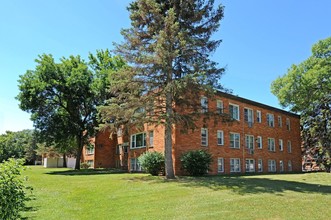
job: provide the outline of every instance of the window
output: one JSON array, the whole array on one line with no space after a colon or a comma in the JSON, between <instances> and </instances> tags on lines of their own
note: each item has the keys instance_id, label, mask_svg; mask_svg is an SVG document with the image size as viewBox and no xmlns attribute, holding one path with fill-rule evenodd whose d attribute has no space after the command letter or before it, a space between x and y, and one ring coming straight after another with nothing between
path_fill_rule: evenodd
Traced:
<instances>
[{"instance_id":1,"label":"window","mask_svg":"<svg viewBox=\"0 0 331 220\"><path fill-rule=\"evenodd\" d=\"M288 162L288 170L289 172L292 171L292 163L290 159Z\"/></svg>"},{"instance_id":2,"label":"window","mask_svg":"<svg viewBox=\"0 0 331 220\"><path fill-rule=\"evenodd\" d=\"M288 141L287 144L287 149L288 153L292 153L291 141Z\"/></svg>"},{"instance_id":3,"label":"window","mask_svg":"<svg viewBox=\"0 0 331 220\"><path fill-rule=\"evenodd\" d=\"M282 120L281 116L278 116L278 126L281 127L282 127Z\"/></svg>"},{"instance_id":4,"label":"window","mask_svg":"<svg viewBox=\"0 0 331 220\"><path fill-rule=\"evenodd\" d=\"M263 166L262 159L258 159L258 172L263 172Z\"/></svg>"},{"instance_id":5,"label":"window","mask_svg":"<svg viewBox=\"0 0 331 220\"><path fill-rule=\"evenodd\" d=\"M286 118L286 124L287 130L290 130L290 119L288 118Z\"/></svg>"},{"instance_id":6,"label":"window","mask_svg":"<svg viewBox=\"0 0 331 220\"><path fill-rule=\"evenodd\" d=\"M154 131L149 131L149 147L153 147L154 145Z\"/></svg>"},{"instance_id":7,"label":"window","mask_svg":"<svg viewBox=\"0 0 331 220\"><path fill-rule=\"evenodd\" d=\"M135 148L139 148L146 147L146 133L139 133L137 134L131 135L131 149Z\"/></svg>"},{"instance_id":8,"label":"window","mask_svg":"<svg viewBox=\"0 0 331 220\"><path fill-rule=\"evenodd\" d=\"M255 163L254 159L246 159L245 170L245 172L255 172Z\"/></svg>"},{"instance_id":9,"label":"window","mask_svg":"<svg viewBox=\"0 0 331 220\"><path fill-rule=\"evenodd\" d=\"M229 112L231 117L236 120L239 120L239 107L238 105L230 104L229 107Z\"/></svg>"},{"instance_id":10,"label":"window","mask_svg":"<svg viewBox=\"0 0 331 220\"><path fill-rule=\"evenodd\" d=\"M123 151L124 153L128 153L128 146L123 146Z\"/></svg>"},{"instance_id":11,"label":"window","mask_svg":"<svg viewBox=\"0 0 331 220\"><path fill-rule=\"evenodd\" d=\"M130 161L130 171L141 171L141 167L139 163L138 158L131 158Z\"/></svg>"},{"instance_id":12,"label":"window","mask_svg":"<svg viewBox=\"0 0 331 220\"><path fill-rule=\"evenodd\" d=\"M274 127L274 115L272 114L267 113L267 122L268 126L273 127Z\"/></svg>"},{"instance_id":13,"label":"window","mask_svg":"<svg viewBox=\"0 0 331 220\"><path fill-rule=\"evenodd\" d=\"M206 128L202 128L201 131L201 146L208 146L208 129Z\"/></svg>"},{"instance_id":14,"label":"window","mask_svg":"<svg viewBox=\"0 0 331 220\"><path fill-rule=\"evenodd\" d=\"M271 151L275 152L275 139L273 138L268 138L268 150Z\"/></svg>"},{"instance_id":15,"label":"window","mask_svg":"<svg viewBox=\"0 0 331 220\"><path fill-rule=\"evenodd\" d=\"M257 147L258 149L262 149L262 137L261 136L257 136L257 141L256 139L257 143Z\"/></svg>"},{"instance_id":16,"label":"window","mask_svg":"<svg viewBox=\"0 0 331 220\"><path fill-rule=\"evenodd\" d=\"M257 118L257 122L260 123L262 122L262 116L261 111L257 110L256 112Z\"/></svg>"},{"instance_id":17,"label":"window","mask_svg":"<svg viewBox=\"0 0 331 220\"><path fill-rule=\"evenodd\" d=\"M224 145L224 134L222 130L218 130L217 133L217 145Z\"/></svg>"},{"instance_id":18,"label":"window","mask_svg":"<svg viewBox=\"0 0 331 220\"><path fill-rule=\"evenodd\" d=\"M230 172L239 172L241 171L240 166L240 159L238 158L230 158Z\"/></svg>"},{"instance_id":19,"label":"window","mask_svg":"<svg viewBox=\"0 0 331 220\"><path fill-rule=\"evenodd\" d=\"M223 112L223 101L219 100L217 100L217 113L222 114Z\"/></svg>"},{"instance_id":20,"label":"window","mask_svg":"<svg viewBox=\"0 0 331 220\"><path fill-rule=\"evenodd\" d=\"M282 160L279 161L279 166L280 172L284 172L284 165Z\"/></svg>"},{"instance_id":21,"label":"window","mask_svg":"<svg viewBox=\"0 0 331 220\"><path fill-rule=\"evenodd\" d=\"M246 148L250 149L254 149L254 136L252 135L245 135L245 142Z\"/></svg>"},{"instance_id":22,"label":"window","mask_svg":"<svg viewBox=\"0 0 331 220\"><path fill-rule=\"evenodd\" d=\"M121 168L122 164L121 165L121 160L116 160L115 163L115 167L117 168Z\"/></svg>"},{"instance_id":23,"label":"window","mask_svg":"<svg viewBox=\"0 0 331 220\"><path fill-rule=\"evenodd\" d=\"M268 172L276 172L276 161L274 160L268 160Z\"/></svg>"},{"instance_id":24,"label":"window","mask_svg":"<svg viewBox=\"0 0 331 220\"><path fill-rule=\"evenodd\" d=\"M230 148L235 148L239 149L240 147L240 134L238 133L230 133Z\"/></svg>"},{"instance_id":25,"label":"window","mask_svg":"<svg viewBox=\"0 0 331 220\"><path fill-rule=\"evenodd\" d=\"M222 158L218 158L218 173L223 173L224 171L224 159Z\"/></svg>"},{"instance_id":26,"label":"window","mask_svg":"<svg viewBox=\"0 0 331 220\"><path fill-rule=\"evenodd\" d=\"M208 99L206 97L202 97L201 100L201 112L204 113L208 112Z\"/></svg>"},{"instance_id":27,"label":"window","mask_svg":"<svg viewBox=\"0 0 331 220\"><path fill-rule=\"evenodd\" d=\"M86 163L88 164L89 168L94 168L94 161L92 160L87 160Z\"/></svg>"},{"instance_id":28,"label":"window","mask_svg":"<svg viewBox=\"0 0 331 220\"><path fill-rule=\"evenodd\" d=\"M283 140L281 139L279 139L279 150L282 151L283 151Z\"/></svg>"},{"instance_id":29,"label":"window","mask_svg":"<svg viewBox=\"0 0 331 220\"><path fill-rule=\"evenodd\" d=\"M253 111L253 110L248 108L244 108L244 118L245 122L248 122L251 126L254 120Z\"/></svg>"},{"instance_id":30,"label":"window","mask_svg":"<svg viewBox=\"0 0 331 220\"><path fill-rule=\"evenodd\" d=\"M89 155L94 154L94 149L95 149L93 144L91 143L89 143L86 147L86 154Z\"/></svg>"}]
</instances>

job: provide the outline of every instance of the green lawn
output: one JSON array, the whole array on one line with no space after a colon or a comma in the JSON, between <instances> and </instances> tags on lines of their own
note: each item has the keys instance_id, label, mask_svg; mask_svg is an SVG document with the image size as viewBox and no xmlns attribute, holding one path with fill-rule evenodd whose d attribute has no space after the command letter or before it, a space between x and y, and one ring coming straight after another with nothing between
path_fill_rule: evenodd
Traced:
<instances>
[{"instance_id":1,"label":"green lawn","mask_svg":"<svg viewBox=\"0 0 331 220\"><path fill-rule=\"evenodd\" d=\"M154 177L144 174L113 173L102 171L77 172L64 169L48 169L39 166L30 168L23 173L29 177L28 185L34 188L33 194L35 198L28 203L30 210L22 215L32 219L155 219L299 219L331 219L331 174L323 173L268 175L244 176L220 176L196 178L182 177L168 182L162 177Z\"/></svg>"}]
</instances>

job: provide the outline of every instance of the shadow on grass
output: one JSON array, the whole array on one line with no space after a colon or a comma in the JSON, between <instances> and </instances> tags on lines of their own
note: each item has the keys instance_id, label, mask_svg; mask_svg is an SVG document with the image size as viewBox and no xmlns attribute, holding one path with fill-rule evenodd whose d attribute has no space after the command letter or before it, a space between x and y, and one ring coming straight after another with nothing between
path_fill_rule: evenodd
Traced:
<instances>
[{"instance_id":1,"label":"shadow on grass","mask_svg":"<svg viewBox=\"0 0 331 220\"><path fill-rule=\"evenodd\" d=\"M51 171L46 173L46 174L53 175L66 175L70 176L85 175L94 175L111 174L120 174L127 173L127 172L122 170L116 169L82 169L80 170L73 170L55 171Z\"/></svg>"},{"instance_id":2,"label":"shadow on grass","mask_svg":"<svg viewBox=\"0 0 331 220\"><path fill-rule=\"evenodd\" d=\"M280 197L286 191L290 191L302 193L310 193L327 194L331 194L331 186L325 185L316 184L287 180L282 180L267 178L256 177L250 176L251 177L241 176L219 176L197 177L189 177L185 176L179 177L174 180L167 180L162 177L144 176L134 176L131 178L125 178L126 180L133 181L148 181L156 183L163 183L176 182L180 184L181 186L193 188L196 187L205 187L216 191L223 190L230 190L234 192L242 195L247 194L254 194L267 193L278 194Z\"/></svg>"}]
</instances>

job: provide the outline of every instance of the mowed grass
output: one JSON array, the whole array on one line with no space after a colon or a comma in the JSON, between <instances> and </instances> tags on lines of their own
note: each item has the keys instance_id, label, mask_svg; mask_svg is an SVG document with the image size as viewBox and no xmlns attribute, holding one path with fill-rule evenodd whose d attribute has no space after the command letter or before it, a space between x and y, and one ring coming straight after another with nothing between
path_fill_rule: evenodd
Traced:
<instances>
[{"instance_id":1,"label":"mowed grass","mask_svg":"<svg viewBox=\"0 0 331 220\"><path fill-rule=\"evenodd\" d=\"M73 171L66 169L48 169L38 166L26 170L23 174L29 177L28 185L33 186L33 199L28 202L29 210L23 213L23 217L30 219L153 219L331 219L331 175L326 173L288 174L276 175L232 176L218 176L194 178L190 177L180 177L175 180L166 180L162 177L153 177L147 174L112 173L106 170Z\"/></svg>"}]
</instances>

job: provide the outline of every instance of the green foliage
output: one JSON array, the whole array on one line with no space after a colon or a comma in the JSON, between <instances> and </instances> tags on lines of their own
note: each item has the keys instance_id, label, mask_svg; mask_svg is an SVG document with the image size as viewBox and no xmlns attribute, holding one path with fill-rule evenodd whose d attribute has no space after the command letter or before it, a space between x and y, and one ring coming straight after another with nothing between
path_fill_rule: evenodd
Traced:
<instances>
[{"instance_id":1,"label":"green foliage","mask_svg":"<svg viewBox=\"0 0 331 220\"><path fill-rule=\"evenodd\" d=\"M19 83L19 88L20 92L17 98L19 100L21 109L30 113L39 137L39 142L45 142L47 146L53 146L63 148L59 151L67 152L66 145L72 148L71 143L74 142L77 158L76 169L79 169L79 163L82 149L89 137L94 135L97 124L97 106L103 103L108 96L107 87L109 84L108 75L111 71L115 71L125 63L119 58L115 58L114 65L112 64L113 58L108 51L98 51L96 56L90 55L90 63L83 61L80 56L71 56L68 58L62 57L59 62L55 62L54 58L50 55L43 54L36 59L37 67L33 70L28 70L25 74L20 76Z\"/></svg>"},{"instance_id":2,"label":"green foliage","mask_svg":"<svg viewBox=\"0 0 331 220\"><path fill-rule=\"evenodd\" d=\"M36 158L36 149L37 149L35 137L34 132L31 130L21 130L23 131L14 132L8 131L4 134L0 135L0 162L1 162L10 158L25 158L28 162L32 162L37 159Z\"/></svg>"},{"instance_id":3,"label":"green foliage","mask_svg":"<svg viewBox=\"0 0 331 220\"><path fill-rule=\"evenodd\" d=\"M26 192L27 189L32 189L25 186L23 181L21 177L21 173L23 169L24 160L22 159L14 160L16 159L8 159L10 160L3 162L5 163L0 163L0 219L18 219L20 216L20 212L23 211L26 206L25 203L28 199Z\"/></svg>"},{"instance_id":4,"label":"green foliage","mask_svg":"<svg viewBox=\"0 0 331 220\"><path fill-rule=\"evenodd\" d=\"M330 122L331 118L331 97L330 93L331 83L331 36L314 44L312 48L312 54L308 59L297 65L293 65L284 76L277 79L272 83L271 88L272 93L277 96L280 103L283 107L288 107L295 112L301 113L302 136L306 153L318 158L317 162L323 165L329 171L331 161L330 157L331 153L331 126Z\"/></svg>"},{"instance_id":5,"label":"green foliage","mask_svg":"<svg viewBox=\"0 0 331 220\"><path fill-rule=\"evenodd\" d=\"M205 174L206 174L209 169L209 167L212 162L212 155L208 152L204 150L192 150L194 151L189 151L185 153L181 156L180 160L182 164L182 167L189 175L194 176L201 176Z\"/></svg>"},{"instance_id":6,"label":"green foliage","mask_svg":"<svg viewBox=\"0 0 331 220\"><path fill-rule=\"evenodd\" d=\"M164 156L163 154L159 152L155 152L147 151L138 158L140 164L143 169L144 170L154 176L164 172L164 165L165 161Z\"/></svg>"},{"instance_id":7,"label":"green foliage","mask_svg":"<svg viewBox=\"0 0 331 220\"><path fill-rule=\"evenodd\" d=\"M215 7L213 0L189 0L185 1L179 0L170 1L148 0L136 0L128 6L131 22L131 27L121 31L125 41L121 44L116 44L116 53L125 58L131 66L119 70L117 74L111 75L111 93L118 94L99 109L104 126L116 129L123 124L128 127L144 125L144 123L161 124L165 126L165 170L167 178L174 178L172 155L172 124L179 124L184 130L197 128L195 122L200 116L201 109L200 100L197 95L202 92L206 95L212 96L216 89L222 89L219 79L224 72L223 68L218 67L218 64L210 59L212 55L222 40L211 39L212 34L216 32L220 25L220 21L223 17L223 6L219 5ZM145 112L141 114L136 114L136 110L144 108Z\"/></svg>"}]
</instances>

